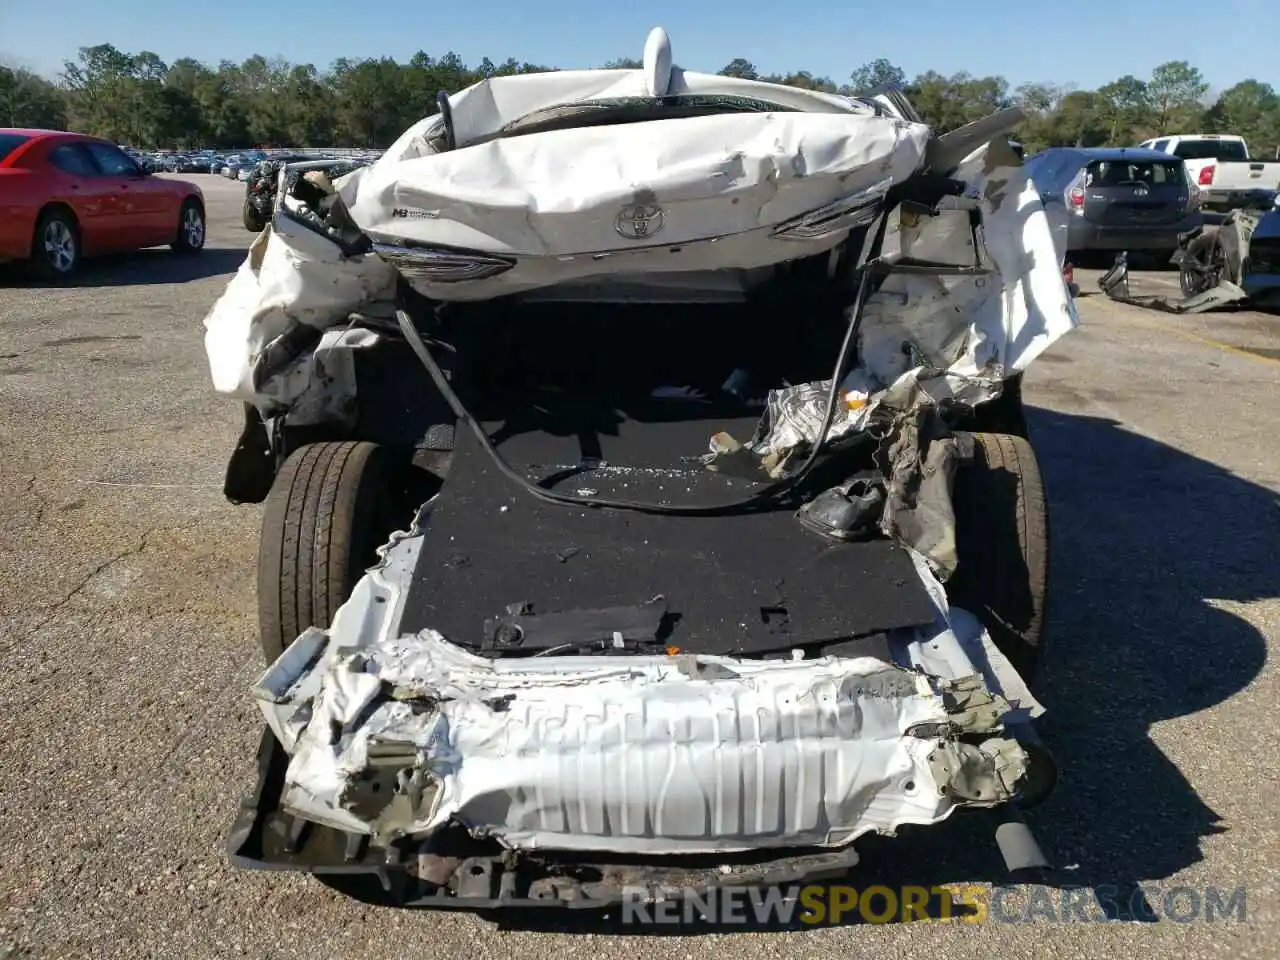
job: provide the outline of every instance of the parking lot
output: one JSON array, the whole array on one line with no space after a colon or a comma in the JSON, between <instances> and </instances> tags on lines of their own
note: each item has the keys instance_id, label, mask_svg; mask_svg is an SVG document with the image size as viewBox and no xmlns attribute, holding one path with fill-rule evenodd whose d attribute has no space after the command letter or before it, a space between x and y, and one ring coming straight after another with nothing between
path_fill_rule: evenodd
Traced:
<instances>
[{"instance_id":1,"label":"parking lot","mask_svg":"<svg viewBox=\"0 0 1280 960\"><path fill-rule=\"evenodd\" d=\"M1183 318L1115 304L1096 291L1097 271L1080 271L1082 326L1030 369L1025 393L1052 508L1054 546L1044 736L1064 767L1061 788L1030 820L1064 884L1144 891L1153 903L1172 888L1246 890L1247 921L902 923L776 932L621 930L615 918L518 915L497 923L466 914L397 912L352 901L303 876L242 873L229 868L221 845L237 803L252 783L261 719L246 693L260 670L253 594L259 508L230 506L220 493L225 463L239 433L240 409L211 393L200 322L252 239L239 223L243 184L197 175L209 208L209 244L201 256L186 261L160 249L92 264L67 288L34 288L7 274L0 282L0 636L6 668L0 676L0 844L8 860L0 874L0 956L486 957L498 951L534 957L735 956L1277 957L1280 767L1268 743L1280 694L1273 653L1280 640L1280 448L1272 437L1280 396L1280 317L1246 311ZM1003 883L1001 865L990 837L960 813L942 826L869 842L853 884ZM1137 275L1151 292L1177 292L1176 273Z\"/></svg>"}]
</instances>

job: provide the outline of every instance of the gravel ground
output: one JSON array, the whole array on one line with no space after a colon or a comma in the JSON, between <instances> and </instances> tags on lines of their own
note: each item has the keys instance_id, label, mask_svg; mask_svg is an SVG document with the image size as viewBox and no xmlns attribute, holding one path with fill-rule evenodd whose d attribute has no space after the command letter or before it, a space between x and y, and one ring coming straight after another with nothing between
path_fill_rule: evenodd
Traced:
<instances>
[{"instance_id":1,"label":"gravel ground","mask_svg":"<svg viewBox=\"0 0 1280 960\"><path fill-rule=\"evenodd\" d=\"M497 950L551 958L746 956L1039 957L1276 957L1279 767L1266 744L1280 690L1267 650L1280 641L1280 447L1268 440L1280 399L1280 319L1247 312L1184 319L1113 304L1097 293L1079 301L1083 324L1029 372L1026 393L1054 513L1053 644L1044 682L1050 715L1042 731L1064 766L1064 783L1031 823L1068 884L1115 885L1125 901L1137 884L1156 908L1172 887L1247 889L1247 921L859 925L790 932L690 931L619 935L615 917L544 925L525 913L498 924L472 915L393 911L348 900L306 877L238 872L228 866L221 846L236 803L251 784L260 720L246 693L257 672L253 586L258 508L234 508L221 498L222 471L237 434L239 410L211 395L199 324L250 240L238 221L242 185L197 176L210 208L210 248L192 262L156 250L95 264L69 289L36 289L0 279L0 502L0 640L8 667L0 676L0 844L8 858L0 877L0 956L487 956ZM959 816L941 827L868 844L854 883L1001 883L993 844ZM1082 287L1095 291L1096 273L1081 272ZM1141 277L1168 286L1172 273Z\"/></svg>"}]
</instances>

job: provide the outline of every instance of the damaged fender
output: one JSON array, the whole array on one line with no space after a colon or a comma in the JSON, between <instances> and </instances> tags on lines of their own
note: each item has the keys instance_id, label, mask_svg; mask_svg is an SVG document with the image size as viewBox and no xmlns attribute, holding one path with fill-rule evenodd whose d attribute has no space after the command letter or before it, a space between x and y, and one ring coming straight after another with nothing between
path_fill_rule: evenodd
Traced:
<instances>
[{"instance_id":1,"label":"damaged fender","mask_svg":"<svg viewBox=\"0 0 1280 960\"><path fill-rule=\"evenodd\" d=\"M323 355L313 360L325 331L344 323L351 312L394 297L396 271L374 254L349 257L331 240L279 214L253 241L246 259L205 319L205 346L215 391L253 404L261 410L286 410L310 391L332 392L335 398L316 400L323 406L339 406L354 388L339 375L337 384ZM323 345L332 351L341 341L335 336Z\"/></svg>"}]
</instances>

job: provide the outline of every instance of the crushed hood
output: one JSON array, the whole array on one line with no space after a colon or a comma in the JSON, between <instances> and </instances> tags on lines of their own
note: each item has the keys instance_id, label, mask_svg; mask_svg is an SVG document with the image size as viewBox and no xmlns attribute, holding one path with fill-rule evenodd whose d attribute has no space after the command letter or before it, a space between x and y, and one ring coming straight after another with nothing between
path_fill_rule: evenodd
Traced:
<instances>
[{"instance_id":1,"label":"crushed hood","mask_svg":"<svg viewBox=\"0 0 1280 960\"><path fill-rule=\"evenodd\" d=\"M670 246L741 235L776 226L851 194L910 176L919 167L930 130L922 125L849 111L841 113L744 113L577 128L499 139L442 153L400 159L391 154L345 184L343 194L355 222L371 237L535 258L632 251L659 244L663 270L708 269L707 250L681 255ZM798 254L789 241L762 235L736 266L759 266ZM615 264L587 258L574 275L614 272ZM633 221L636 215L649 218L640 237ZM538 275L561 280L564 272L547 270ZM832 234L828 247L843 237Z\"/></svg>"}]
</instances>

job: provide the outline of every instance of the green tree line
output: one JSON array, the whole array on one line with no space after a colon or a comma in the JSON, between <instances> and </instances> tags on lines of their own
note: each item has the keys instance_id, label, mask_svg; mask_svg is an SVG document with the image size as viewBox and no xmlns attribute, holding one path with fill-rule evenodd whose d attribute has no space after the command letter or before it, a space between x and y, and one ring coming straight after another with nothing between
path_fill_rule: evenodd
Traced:
<instances>
[{"instance_id":1,"label":"green tree line","mask_svg":"<svg viewBox=\"0 0 1280 960\"><path fill-rule=\"evenodd\" d=\"M21 69L0 66L0 126L29 126L80 130L139 147L386 146L409 125L434 110L437 90L453 92L486 77L550 69L510 59L467 66L455 52L436 58L420 51L404 64L390 58L335 61L327 70L263 56L211 66L186 57L168 65L151 51L131 54L106 44L82 48L55 82ZM1247 78L1211 99L1201 71L1186 61L1164 62L1146 79L1127 74L1092 91L1050 83L1027 83L1012 88L1004 77L928 71L908 80L901 68L882 58L857 67L843 83L805 71L762 75L750 61L736 57L719 73L850 95L862 93L886 83L901 84L922 116L939 130L949 130L1011 104L1021 106L1029 117L1017 134L1029 151L1057 145L1127 145L1170 132L1217 132L1244 135L1257 156L1273 156L1280 145L1280 98L1270 84ZM638 67L638 61L622 59L604 64L610 67Z\"/></svg>"}]
</instances>

